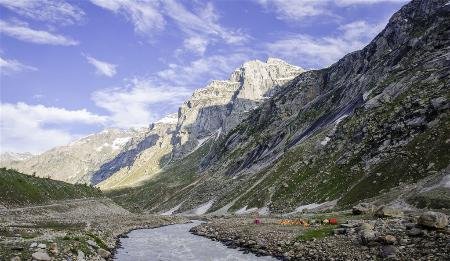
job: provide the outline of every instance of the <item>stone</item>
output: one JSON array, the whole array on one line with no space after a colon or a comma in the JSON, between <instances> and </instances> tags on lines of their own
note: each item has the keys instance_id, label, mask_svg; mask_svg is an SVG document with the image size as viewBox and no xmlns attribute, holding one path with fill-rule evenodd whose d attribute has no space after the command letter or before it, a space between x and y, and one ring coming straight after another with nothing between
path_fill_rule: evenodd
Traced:
<instances>
[{"instance_id":1,"label":"stone","mask_svg":"<svg viewBox=\"0 0 450 261\"><path fill-rule=\"evenodd\" d=\"M334 229L333 231L335 235L341 235L346 234L347 230L348 229L342 228L337 228L339 229Z\"/></svg>"},{"instance_id":2,"label":"stone","mask_svg":"<svg viewBox=\"0 0 450 261\"><path fill-rule=\"evenodd\" d=\"M374 231L373 230L365 229L363 230L361 230L359 234L360 240L363 245L367 245L368 244L375 239L376 236Z\"/></svg>"},{"instance_id":3,"label":"stone","mask_svg":"<svg viewBox=\"0 0 450 261\"><path fill-rule=\"evenodd\" d=\"M34 248L38 246L39 245L35 242L34 242L30 244L30 248Z\"/></svg>"},{"instance_id":4,"label":"stone","mask_svg":"<svg viewBox=\"0 0 450 261\"><path fill-rule=\"evenodd\" d=\"M384 245L386 246L382 246L380 250L380 256L384 258L395 258L396 255L398 250L394 246L390 245Z\"/></svg>"},{"instance_id":5,"label":"stone","mask_svg":"<svg viewBox=\"0 0 450 261\"><path fill-rule=\"evenodd\" d=\"M21 261L21 258L19 256L15 256L11 258L10 261Z\"/></svg>"},{"instance_id":6,"label":"stone","mask_svg":"<svg viewBox=\"0 0 450 261\"><path fill-rule=\"evenodd\" d=\"M32 254L32 259L38 261L49 261L51 260L50 256L46 253L42 252L36 252Z\"/></svg>"},{"instance_id":7,"label":"stone","mask_svg":"<svg viewBox=\"0 0 450 261\"><path fill-rule=\"evenodd\" d=\"M374 229L374 225L369 223L361 223L360 226L360 230L372 230Z\"/></svg>"},{"instance_id":8,"label":"stone","mask_svg":"<svg viewBox=\"0 0 450 261\"><path fill-rule=\"evenodd\" d=\"M95 242L92 240L87 240L86 243L90 246L96 249L99 248L99 247L96 242Z\"/></svg>"},{"instance_id":9,"label":"stone","mask_svg":"<svg viewBox=\"0 0 450 261\"><path fill-rule=\"evenodd\" d=\"M352 212L354 215L358 215L371 213L374 211L375 207L373 204L367 203L360 203L358 204L352 208Z\"/></svg>"},{"instance_id":10,"label":"stone","mask_svg":"<svg viewBox=\"0 0 450 261\"><path fill-rule=\"evenodd\" d=\"M77 256L77 261L85 261L85 255L83 251L79 250L78 249Z\"/></svg>"},{"instance_id":11,"label":"stone","mask_svg":"<svg viewBox=\"0 0 450 261\"><path fill-rule=\"evenodd\" d=\"M46 244L40 243L42 244L38 244L37 247L41 249L46 249L47 248Z\"/></svg>"},{"instance_id":12,"label":"stone","mask_svg":"<svg viewBox=\"0 0 450 261\"><path fill-rule=\"evenodd\" d=\"M420 236L424 234L422 230L418 228L413 228L409 230L406 231L408 232L406 232L408 236L417 237L415 236Z\"/></svg>"},{"instance_id":13,"label":"stone","mask_svg":"<svg viewBox=\"0 0 450 261\"><path fill-rule=\"evenodd\" d=\"M57 255L59 252L57 243L51 243L49 247L49 251L54 255Z\"/></svg>"},{"instance_id":14,"label":"stone","mask_svg":"<svg viewBox=\"0 0 450 261\"><path fill-rule=\"evenodd\" d=\"M434 109L439 110L445 109L449 107L448 106L447 99L444 97L439 97L431 100L431 105L432 105Z\"/></svg>"},{"instance_id":15,"label":"stone","mask_svg":"<svg viewBox=\"0 0 450 261\"><path fill-rule=\"evenodd\" d=\"M418 222L419 225L429 228L439 229L447 227L449 223L448 218L444 213L430 211L426 211L428 212L425 212L419 217Z\"/></svg>"},{"instance_id":16,"label":"stone","mask_svg":"<svg viewBox=\"0 0 450 261\"><path fill-rule=\"evenodd\" d=\"M375 212L375 216L378 217L384 218L389 217L394 217L396 218L403 217L403 211L402 211L399 209L391 207L386 206L382 206Z\"/></svg>"},{"instance_id":17,"label":"stone","mask_svg":"<svg viewBox=\"0 0 450 261\"><path fill-rule=\"evenodd\" d=\"M98 256L99 254L102 258L107 259L111 256L111 253L108 251L104 249L100 248L97 250Z\"/></svg>"},{"instance_id":18,"label":"stone","mask_svg":"<svg viewBox=\"0 0 450 261\"><path fill-rule=\"evenodd\" d=\"M387 235L383 237L383 242L387 244L395 244L397 241L396 237L392 235Z\"/></svg>"}]
</instances>

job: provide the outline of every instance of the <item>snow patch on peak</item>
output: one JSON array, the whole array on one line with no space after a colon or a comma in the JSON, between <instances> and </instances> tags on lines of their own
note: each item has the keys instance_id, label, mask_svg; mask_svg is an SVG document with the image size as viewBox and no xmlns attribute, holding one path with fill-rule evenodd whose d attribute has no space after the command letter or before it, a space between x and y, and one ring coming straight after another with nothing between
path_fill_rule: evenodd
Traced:
<instances>
[{"instance_id":1,"label":"snow patch on peak","mask_svg":"<svg viewBox=\"0 0 450 261\"><path fill-rule=\"evenodd\" d=\"M131 137L124 137L120 138L116 138L113 142L111 146L113 150L116 150L120 149L127 143L131 140Z\"/></svg>"},{"instance_id":2,"label":"snow patch on peak","mask_svg":"<svg viewBox=\"0 0 450 261\"><path fill-rule=\"evenodd\" d=\"M178 120L178 113L171 113L173 114L169 114L157 121L156 124L177 124Z\"/></svg>"}]
</instances>

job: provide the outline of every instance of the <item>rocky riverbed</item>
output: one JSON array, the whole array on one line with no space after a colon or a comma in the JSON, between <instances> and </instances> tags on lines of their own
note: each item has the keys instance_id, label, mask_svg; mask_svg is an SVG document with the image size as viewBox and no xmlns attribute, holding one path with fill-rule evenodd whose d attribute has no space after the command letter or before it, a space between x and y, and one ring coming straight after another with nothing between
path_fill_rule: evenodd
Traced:
<instances>
[{"instance_id":1,"label":"rocky riverbed","mask_svg":"<svg viewBox=\"0 0 450 261\"><path fill-rule=\"evenodd\" d=\"M206 223L191 229L192 233L222 242L230 247L239 248L244 251L250 251L259 255L271 255L283 260L376 260L380 259L403 260L447 260L450 256L450 232L447 215L437 212L426 212L404 213L400 210L384 207L375 212L365 209L363 214L357 211L353 214L349 212L344 212L300 215L295 217L261 218L259 224L255 224L255 219L250 217L225 217L213 219ZM330 224L331 218L336 218L337 224Z\"/></svg>"},{"instance_id":2,"label":"rocky riverbed","mask_svg":"<svg viewBox=\"0 0 450 261\"><path fill-rule=\"evenodd\" d=\"M131 213L119 206L109 199L88 199L59 201L48 205L17 208L3 208L0 213L0 261L9 260L110 260L116 244L117 238L131 230L139 228L153 228L172 224L189 222L187 218L179 217L166 217L142 213L138 214Z\"/></svg>"}]
</instances>

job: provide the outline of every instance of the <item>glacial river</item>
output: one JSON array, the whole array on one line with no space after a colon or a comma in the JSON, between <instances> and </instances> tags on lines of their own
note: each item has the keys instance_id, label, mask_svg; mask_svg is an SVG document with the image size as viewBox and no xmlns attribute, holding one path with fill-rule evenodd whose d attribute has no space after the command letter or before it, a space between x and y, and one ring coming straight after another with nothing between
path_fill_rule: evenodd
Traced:
<instances>
[{"instance_id":1,"label":"glacial river","mask_svg":"<svg viewBox=\"0 0 450 261\"><path fill-rule=\"evenodd\" d=\"M193 223L172 225L153 229L141 229L132 231L128 234L128 238L120 238L121 246L116 253L114 260L125 261L154 261L152 260L163 261L191 260L200 261L221 261L256 260L260 261L267 260L276 260L271 257L258 257L252 254L245 254L235 249L228 248L219 242L191 234L189 229L201 223L195 220Z\"/></svg>"}]
</instances>

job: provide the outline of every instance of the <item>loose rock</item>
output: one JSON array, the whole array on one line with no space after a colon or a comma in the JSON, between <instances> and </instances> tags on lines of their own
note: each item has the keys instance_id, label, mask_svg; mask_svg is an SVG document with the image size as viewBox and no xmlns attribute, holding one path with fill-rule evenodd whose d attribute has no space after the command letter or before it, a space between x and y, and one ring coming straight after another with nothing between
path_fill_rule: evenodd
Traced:
<instances>
[{"instance_id":1,"label":"loose rock","mask_svg":"<svg viewBox=\"0 0 450 261\"><path fill-rule=\"evenodd\" d=\"M385 206L381 206L376 212L374 216L383 218L388 217L403 217L403 213L401 210L394 208Z\"/></svg>"},{"instance_id":2,"label":"loose rock","mask_svg":"<svg viewBox=\"0 0 450 261\"><path fill-rule=\"evenodd\" d=\"M32 254L32 259L38 261L49 261L51 260L50 256L46 253L42 252L36 252Z\"/></svg>"},{"instance_id":3,"label":"loose rock","mask_svg":"<svg viewBox=\"0 0 450 261\"><path fill-rule=\"evenodd\" d=\"M438 228L438 229L447 227L448 225L448 219L447 215L444 214L439 212L427 211L421 215L418 221L418 224L429 228Z\"/></svg>"}]
</instances>

